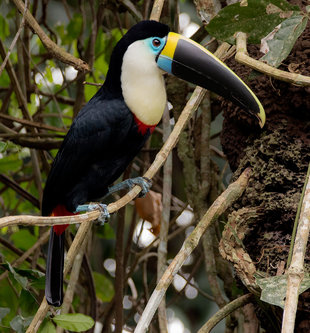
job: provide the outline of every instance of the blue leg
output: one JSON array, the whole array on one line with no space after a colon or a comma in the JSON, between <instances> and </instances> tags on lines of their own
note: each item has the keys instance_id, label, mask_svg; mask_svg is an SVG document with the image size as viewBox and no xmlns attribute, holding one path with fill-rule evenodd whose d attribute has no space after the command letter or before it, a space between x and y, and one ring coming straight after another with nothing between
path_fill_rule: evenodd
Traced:
<instances>
[{"instance_id":1,"label":"blue leg","mask_svg":"<svg viewBox=\"0 0 310 333\"><path fill-rule=\"evenodd\" d=\"M98 222L99 221L101 225L104 225L105 221L110 218L110 215L107 209L107 205L106 204L96 203L94 204L90 204L80 205L76 207L75 213L82 212L90 211L98 209L102 212L98 218Z\"/></svg>"},{"instance_id":2,"label":"blue leg","mask_svg":"<svg viewBox=\"0 0 310 333\"><path fill-rule=\"evenodd\" d=\"M130 190L136 185L140 186L142 190L141 191L139 195L139 197L144 197L149 190L152 185L152 181L149 179L145 177L138 177L134 178L128 179L120 183L108 188L109 191L107 195L109 195L118 191L125 189Z\"/></svg>"}]
</instances>

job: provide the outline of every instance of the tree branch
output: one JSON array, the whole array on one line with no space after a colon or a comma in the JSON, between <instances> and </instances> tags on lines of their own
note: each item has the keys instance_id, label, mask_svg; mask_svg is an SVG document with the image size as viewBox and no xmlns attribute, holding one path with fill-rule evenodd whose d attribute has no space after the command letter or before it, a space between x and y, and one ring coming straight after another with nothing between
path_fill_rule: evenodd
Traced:
<instances>
[{"instance_id":1,"label":"tree branch","mask_svg":"<svg viewBox=\"0 0 310 333\"><path fill-rule=\"evenodd\" d=\"M253 298L253 294L246 294L234 300L226 305L213 315L207 322L203 327L202 326L198 332L199 333L209 333L219 322L230 314L237 309L251 302Z\"/></svg>"},{"instance_id":2,"label":"tree branch","mask_svg":"<svg viewBox=\"0 0 310 333\"><path fill-rule=\"evenodd\" d=\"M80 59L79 59L68 53L51 40L45 33L36 20L32 15L28 9L25 9L25 6L22 0L13 0L16 6L21 13L25 12L25 18L27 23L31 28L38 36L45 47L50 54L54 57L66 64L71 65L76 69L82 72L89 72L90 69L87 63Z\"/></svg>"},{"instance_id":3,"label":"tree branch","mask_svg":"<svg viewBox=\"0 0 310 333\"><path fill-rule=\"evenodd\" d=\"M87 239L89 233L92 225L91 221L86 222L88 223L83 223L79 228L70 248L65 259L64 268L64 277L69 272L71 268L75 258L77 254L80 250L85 239ZM38 310L26 332L27 333L32 333L37 332L48 311L50 307L47 303L45 297L44 298Z\"/></svg>"},{"instance_id":4,"label":"tree branch","mask_svg":"<svg viewBox=\"0 0 310 333\"><path fill-rule=\"evenodd\" d=\"M31 202L32 205L39 209L40 209L40 204L39 200L30 193L23 188L16 182L15 181L4 174L0 174L0 182L1 182L12 189L22 197L30 202ZM0 226L1 228L1 223Z\"/></svg>"},{"instance_id":5,"label":"tree branch","mask_svg":"<svg viewBox=\"0 0 310 333\"><path fill-rule=\"evenodd\" d=\"M157 253L158 253L157 266L157 281L158 283L163 274L166 269L167 257L167 246L169 226L170 216L171 202L172 180L172 151L167 158L163 168L163 208L160 227L159 243ZM162 333L168 332L167 318L166 313L166 303L164 298L159 306L158 312L158 316L160 331ZM163 130L164 132L163 139L164 143L169 136L171 132L169 111L167 107L163 116Z\"/></svg>"},{"instance_id":6,"label":"tree branch","mask_svg":"<svg viewBox=\"0 0 310 333\"><path fill-rule=\"evenodd\" d=\"M150 17L150 20L154 20L159 21L161 14L164 3L164 0L155 0Z\"/></svg>"},{"instance_id":7,"label":"tree branch","mask_svg":"<svg viewBox=\"0 0 310 333\"><path fill-rule=\"evenodd\" d=\"M5 58L4 58L3 62L0 67L0 77L5 67L11 53L20 35L25 23L25 15L27 10L28 4L28 0L25 0L25 4L24 9L22 12L22 20L21 22L18 30L9 48Z\"/></svg>"},{"instance_id":8,"label":"tree branch","mask_svg":"<svg viewBox=\"0 0 310 333\"><path fill-rule=\"evenodd\" d=\"M190 235L184 242L181 249L169 266L160 280L152 294L146 306L134 332L137 333L141 333L146 331L159 305L169 286L172 282L174 277L182 266L185 261L197 246L202 236L206 230L219 216L225 212L228 207L230 207L233 202L239 198L247 186L251 171L248 167L234 183L230 184L228 188L217 198Z\"/></svg>"},{"instance_id":9,"label":"tree branch","mask_svg":"<svg viewBox=\"0 0 310 333\"><path fill-rule=\"evenodd\" d=\"M34 252L42 245L46 243L49 237L49 233L51 233L48 231L43 234L34 245L21 255L16 261L11 264L13 266L11 267L16 267L26 260L30 255ZM8 271L6 271L0 275L0 281L8 276Z\"/></svg>"},{"instance_id":10,"label":"tree branch","mask_svg":"<svg viewBox=\"0 0 310 333\"><path fill-rule=\"evenodd\" d=\"M67 133L67 130L63 128L53 126L42 123L37 122L25 119L22 119L18 118L5 114L0 113L0 118L14 122L17 122L23 125L36 128L42 129L59 132L66 133ZM41 137L41 132L40 135Z\"/></svg>"},{"instance_id":11,"label":"tree branch","mask_svg":"<svg viewBox=\"0 0 310 333\"><path fill-rule=\"evenodd\" d=\"M306 247L308 240L310 228L310 163L309 165L305 183L305 189L299 222L296 235L291 264L288 270L288 279L286 296L282 324L282 333L294 333L295 320L297 308L299 292L299 288L304 276L304 262Z\"/></svg>"},{"instance_id":12,"label":"tree branch","mask_svg":"<svg viewBox=\"0 0 310 333\"><path fill-rule=\"evenodd\" d=\"M186 105L173 130L167 141L165 143L162 148L156 156L154 161L150 167L144 175L146 177L151 179L154 176L164 163L170 152L175 146L181 132L192 115L196 110L204 95L204 89L197 87ZM0 228L7 226L18 225L18 224L31 226L29 225L48 226L66 224L86 223L87 222L96 220L100 214L100 210L94 210L94 211L79 215L60 217L47 217L23 215L6 217L0 218ZM132 200L140 193L141 189L139 186L135 186L131 191L117 201L108 205L108 209L109 213L113 213L117 211L122 207L123 207Z\"/></svg>"},{"instance_id":13,"label":"tree branch","mask_svg":"<svg viewBox=\"0 0 310 333\"><path fill-rule=\"evenodd\" d=\"M295 84L301 86L310 86L310 77L299 74L286 72L278 69L266 64L261 61L256 60L250 57L247 52L246 38L246 34L242 32L238 32L236 41L237 47L237 52L235 56L236 61L254 69L267 75L275 78L275 79Z\"/></svg>"},{"instance_id":14,"label":"tree branch","mask_svg":"<svg viewBox=\"0 0 310 333\"><path fill-rule=\"evenodd\" d=\"M85 237L83 241L83 243L81 247L77 253L76 257L75 257L71 272L69 281L64 298L62 307L61 314L65 314L69 312L73 299L76 286L78 282L79 277L83 259L89 237ZM61 333L65 330L64 329L60 327L57 328L57 333ZM90 234L91 233L86 234L89 236Z\"/></svg>"}]
</instances>

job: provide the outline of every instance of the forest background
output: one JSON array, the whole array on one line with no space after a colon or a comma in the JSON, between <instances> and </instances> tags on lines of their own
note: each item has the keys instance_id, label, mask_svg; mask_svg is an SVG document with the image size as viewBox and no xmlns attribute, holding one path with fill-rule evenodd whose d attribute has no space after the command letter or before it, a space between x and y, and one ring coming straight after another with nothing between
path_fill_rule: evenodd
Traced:
<instances>
[{"instance_id":1,"label":"forest background","mask_svg":"<svg viewBox=\"0 0 310 333\"><path fill-rule=\"evenodd\" d=\"M304 252L308 234L303 230L303 243L295 234L297 222L309 215L302 202L308 198L307 174L310 157L310 50L309 5L306 1L250 0L234 4L212 0L191 2L164 1L48 1L2 0L0 4L0 54L3 61L0 67L0 210L0 320L0 332L55 331L133 332L138 322L150 322L149 332L208 332L214 326L213 332L247 332L284 331L282 317L288 277L296 276L302 284L300 298L284 306L297 307L295 332L307 332L309 321L310 295L306 290L309 285L309 251ZM172 77L166 77L167 92L171 108L143 150L124 174L124 178L151 173L153 180L152 192L144 199L131 200L139 192L133 191L125 208L112 204L114 211L118 210L104 227L90 222L70 226L66 235L67 256L66 295L61 315L43 302L46 249L51 221L18 216L31 215L39 216L43 188L52 161L72 121L86 101L90 99L104 80L113 47L130 26L139 21L151 17L168 24L173 31L182 33L206 46L230 66L253 90L264 106L267 114L267 121L263 130L238 107L211 94ZM159 306L158 316L144 310L156 285L165 270L164 280L161 285L166 299ZM304 250L296 250L302 260L295 270L289 270L294 244L302 245ZM173 272L166 266L176 264L180 270ZM89 222L95 220L98 214L87 214ZM161 158L160 164L153 163L156 155ZM110 197L111 204L122 196ZM184 252L183 241L190 250Z\"/></svg>"}]
</instances>

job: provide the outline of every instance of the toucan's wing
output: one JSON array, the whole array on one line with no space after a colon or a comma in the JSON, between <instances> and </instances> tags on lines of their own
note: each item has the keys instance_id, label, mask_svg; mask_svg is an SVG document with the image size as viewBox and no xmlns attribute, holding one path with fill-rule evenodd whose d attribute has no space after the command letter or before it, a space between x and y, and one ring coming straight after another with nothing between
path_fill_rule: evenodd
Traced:
<instances>
[{"instance_id":1,"label":"toucan's wing","mask_svg":"<svg viewBox=\"0 0 310 333\"><path fill-rule=\"evenodd\" d=\"M113 99L107 100L102 98L98 97L93 99L82 109L72 125L54 161L45 187L42 206L42 211L43 215L49 215L57 205L67 203L71 200L70 204L74 205L72 201L81 200L78 196L87 195L83 192L87 187L91 188L93 182L101 182L101 191L115 180L114 170L119 169L126 161L122 161L122 153L126 150L131 149L129 146L124 149L123 144L129 141L127 138L132 136L135 125L133 117L131 113L122 99ZM96 179L92 179L98 168L104 170L105 174L101 174ZM113 160L115 164L107 168L109 161ZM137 148L137 144L133 142L134 150ZM127 151L125 155L128 157L131 153ZM77 193L71 193L75 187ZM120 153L119 161L116 152ZM75 198L69 198L70 196L76 196Z\"/></svg>"}]
</instances>

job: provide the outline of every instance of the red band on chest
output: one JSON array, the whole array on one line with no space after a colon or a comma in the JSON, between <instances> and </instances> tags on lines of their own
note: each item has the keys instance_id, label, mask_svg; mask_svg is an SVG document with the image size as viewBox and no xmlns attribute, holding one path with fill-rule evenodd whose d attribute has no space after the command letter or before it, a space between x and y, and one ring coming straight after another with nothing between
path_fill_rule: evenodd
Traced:
<instances>
[{"instance_id":1,"label":"red band on chest","mask_svg":"<svg viewBox=\"0 0 310 333\"><path fill-rule=\"evenodd\" d=\"M152 134L155 129L156 125L147 125L142 122L134 115L134 119L138 127L138 132L142 134L143 135L145 135L146 134L148 129L150 130L150 134Z\"/></svg>"},{"instance_id":2,"label":"red band on chest","mask_svg":"<svg viewBox=\"0 0 310 333\"><path fill-rule=\"evenodd\" d=\"M58 205L53 211L51 215L52 216L71 216L76 214L71 212L70 212L66 209L64 205ZM53 229L54 231L58 236L64 232L65 230L69 225L67 224L63 225L59 225L53 226Z\"/></svg>"}]
</instances>

